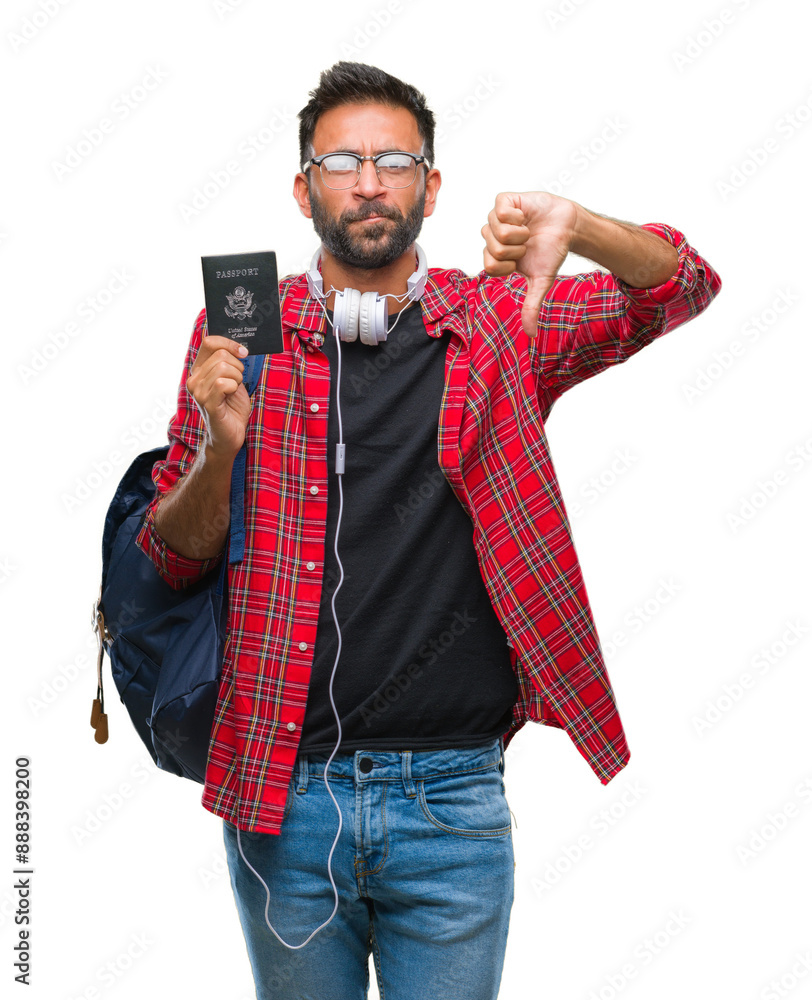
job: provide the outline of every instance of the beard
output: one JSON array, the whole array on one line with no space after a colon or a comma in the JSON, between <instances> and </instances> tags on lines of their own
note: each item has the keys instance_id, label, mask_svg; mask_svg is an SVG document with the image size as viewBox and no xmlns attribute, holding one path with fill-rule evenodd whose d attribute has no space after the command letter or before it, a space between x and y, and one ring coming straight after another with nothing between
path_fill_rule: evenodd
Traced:
<instances>
[{"instance_id":1,"label":"beard","mask_svg":"<svg viewBox=\"0 0 812 1000\"><path fill-rule=\"evenodd\" d=\"M313 226L324 247L338 260L348 266L365 270L373 270L388 266L404 254L415 241L421 230L425 203L425 188L405 217L395 206L372 202L367 203L354 211L346 211L337 220L332 217L310 188L310 203ZM368 218L375 215L383 216L382 221L364 226L362 232L357 226L353 232L350 227L351 223ZM386 220L394 220L394 225Z\"/></svg>"}]
</instances>

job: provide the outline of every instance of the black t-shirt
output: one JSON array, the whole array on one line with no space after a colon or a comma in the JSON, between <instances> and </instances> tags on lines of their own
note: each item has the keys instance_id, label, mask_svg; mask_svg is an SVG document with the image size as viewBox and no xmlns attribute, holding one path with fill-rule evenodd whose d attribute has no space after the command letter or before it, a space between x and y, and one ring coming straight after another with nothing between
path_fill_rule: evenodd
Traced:
<instances>
[{"instance_id":1,"label":"black t-shirt","mask_svg":"<svg viewBox=\"0 0 812 1000\"><path fill-rule=\"evenodd\" d=\"M509 728L517 691L506 639L482 581L473 544L473 525L438 466L437 438L448 338L427 336L419 303L406 308L385 343L372 347L358 341L341 344L341 413L346 456L338 549L345 577L334 599L341 632L341 652L332 690L342 725L341 751L364 749L427 749L475 745L500 736ZM328 689L338 645L331 603L341 574L333 551L339 508L339 478L335 473L337 344L328 324L323 348L331 367L331 397L328 424L328 503L324 577L313 665L300 751L331 752L338 737Z\"/></svg>"}]
</instances>

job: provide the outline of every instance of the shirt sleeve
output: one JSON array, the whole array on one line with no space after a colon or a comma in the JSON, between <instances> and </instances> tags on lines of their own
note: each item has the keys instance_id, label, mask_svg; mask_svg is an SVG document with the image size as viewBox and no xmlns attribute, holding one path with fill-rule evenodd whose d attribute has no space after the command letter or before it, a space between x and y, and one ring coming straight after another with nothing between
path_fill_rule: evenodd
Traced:
<instances>
[{"instance_id":1,"label":"shirt sleeve","mask_svg":"<svg viewBox=\"0 0 812 1000\"><path fill-rule=\"evenodd\" d=\"M197 317L186 356L182 378L179 387L177 409L168 426L169 450L165 460L156 462L151 473L156 487L155 496L145 512L141 528L135 541L150 558L163 578L175 589L182 589L201 578L221 560L222 554L206 559L195 559L181 555L169 547L155 528L155 513L160 502L176 485L189 469L201 445L205 428L197 406L186 388L186 382L205 332L206 322L205 309Z\"/></svg>"},{"instance_id":2,"label":"shirt sleeve","mask_svg":"<svg viewBox=\"0 0 812 1000\"><path fill-rule=\"evenodd\" d=\"M648 223L640 227L667 239L678 251L678 268L666 282L649 288L633 287L610 273L598 270L585 274L558 277L546 296L540 313L538 335L529 345L531 363L545 420L554 401L567 389L615 364L623 362L655 339L701 313L719 292L722 283L719 275L688 243L684 235L672 227L658 223ZM512 274L513 291L520 306L526 287L526 278Z\"/></svg>"}]
</instances>

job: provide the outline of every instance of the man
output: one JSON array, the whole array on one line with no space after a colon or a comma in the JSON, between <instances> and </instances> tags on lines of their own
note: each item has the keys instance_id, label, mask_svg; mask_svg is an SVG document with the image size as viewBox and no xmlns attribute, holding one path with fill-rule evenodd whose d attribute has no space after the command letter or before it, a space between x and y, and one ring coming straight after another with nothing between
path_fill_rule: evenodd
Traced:
<instances>
[{"instance_id":1,"label":"man","mask_svg":"<svg viewBox=\"0 0 812 1000\"><path fill-rule=\"evenodd\" d=\"M704 309L720 289L720 279L677 230L660 224L639 227L598 216L570 201L541 192L499 194L484 227L486 271L471 279L460 271L430 268L422 296L405 294L416 268L415 243L424 218L433 213L442 178L433 164L434 117L417 90L373 67L343 62L326 71L299 117L301 165L293 195L321 238L322 301L302 274L280 282L285 352L268 358L252 402L242 384L242 348L224 338L207 337L203 311L194 328L166 459L153 470L157 491L138 540L175 588L199 578L223 556L232 462L244 440L247 448L245 560L229 574L230 625L203 797L204 806L222 818L231 878L259 998L365 997L369 952L386 1000L493 998L498 992L514 890L510 815L504 795L504 747L527 720L563 728L604 784L630 760L542 425L561 392L631 354ZM336 289L389 294L391 332L382 344L342 343L332 334ZM569 278L556 275L570 249L609 269ZM346 440L346 469L338 476L335 445Z\"/></svg>"}]
</instances>

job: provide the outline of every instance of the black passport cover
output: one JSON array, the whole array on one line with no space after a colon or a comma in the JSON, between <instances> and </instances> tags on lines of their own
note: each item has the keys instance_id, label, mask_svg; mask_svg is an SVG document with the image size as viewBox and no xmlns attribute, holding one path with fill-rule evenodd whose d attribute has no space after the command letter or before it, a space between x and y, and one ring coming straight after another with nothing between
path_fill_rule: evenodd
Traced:
<instances>
[{"instance_id":1,"label":"black passport cover","mask_svg":"<svg viewBox=\"0 0 812 1000\"><path fill-rule=\"evenodd\" d=\"M277 269L275 251L264 251L238 254L202 256L202 266L207 320L207 334L227 337L246 346L250 355L283 352Z\"/></svg>"}]
</instances>

